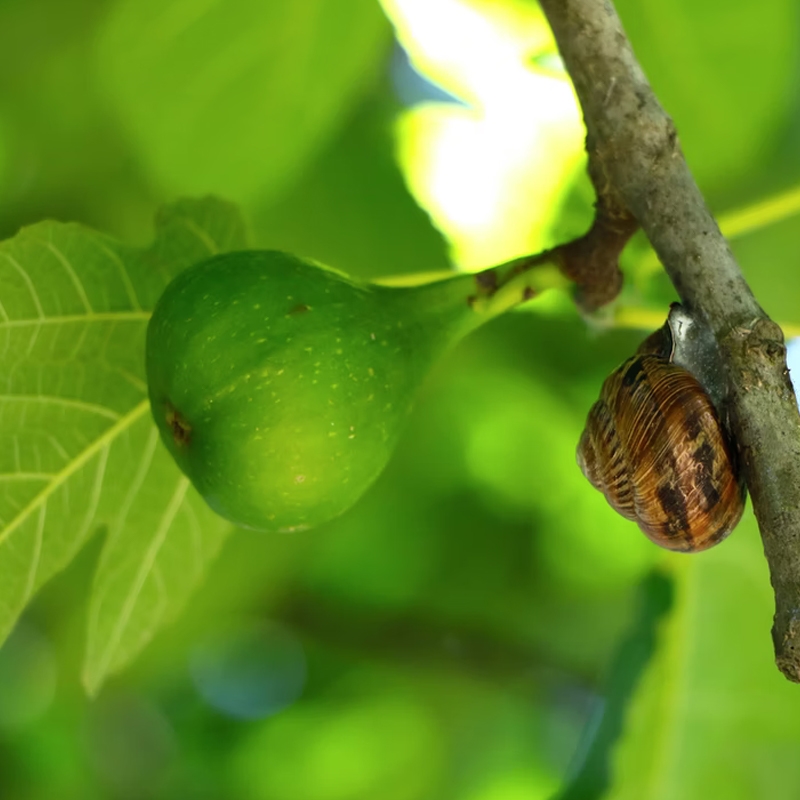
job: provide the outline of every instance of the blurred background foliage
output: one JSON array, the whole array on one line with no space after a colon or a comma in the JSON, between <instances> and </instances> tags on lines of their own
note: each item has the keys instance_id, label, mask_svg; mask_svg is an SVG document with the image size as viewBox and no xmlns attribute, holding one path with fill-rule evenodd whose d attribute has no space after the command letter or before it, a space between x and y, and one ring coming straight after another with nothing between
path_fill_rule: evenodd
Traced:
<instances>
[{"instance_id":1,"label":"blurred background foliage","mask_svg":"<svg viewBox=\"0 0 800 800\"><path fill-rule=\"evenodd\" d=\"M87 591L98 541L43 591L0 652L0 796L16 800L72 798L233 798L275 800L531 800L551 798L798 798L800 792L800 689L783 680L771 663L771 587L751 514L723 547L690 558L661 554L584 483L574 463L574 445L604 376L641 340L633 322L656 325L674 294L639 237L624 256L628 283L615 313L591 327L559 296L489 325L455 351L428 382L395 459L368 495L346 516L313 532L283 537L236 532L180 622L158 637L140 660L89 702L78 687ZM581 232L591 218L592 192L583 173L581 116L538 6L523 0L101 0L4 0L0 5L0 237L45 217L80 221L136 244L149 240L154 209L178 196L217 193L242 205L259 246L287 249L365 277L491 265ZM676 121L687 157L715 213L765 209L764 198L783 198L737 231L733 247L764 308L789 328L800 323L797 202L800 179L800 12L794 0L665 0L657 4L617 0L618 9L654 89Z\"/></svg>"}]
</instances>

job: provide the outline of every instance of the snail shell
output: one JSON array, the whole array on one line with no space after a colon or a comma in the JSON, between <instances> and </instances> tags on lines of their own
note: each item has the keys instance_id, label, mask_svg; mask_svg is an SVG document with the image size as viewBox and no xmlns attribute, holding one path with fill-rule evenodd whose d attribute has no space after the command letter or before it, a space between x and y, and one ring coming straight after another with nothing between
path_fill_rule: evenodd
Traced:
<instances>
[{"instance_id":1,"label":"snail shell","mask_svg":"<svg viewBox=\"0 0 800 800\"><path fill-rule=\"evenodd\" d=\"M636 355L628 360L605 381L599 399L592 408L577 450L578 463L584 474L622 516L636 522L649 539L667 549L687 552L704 550L723 540L738 522L744 509L745 491L733 447L709 396L691 373L657 350L664 333L651 336Z\"/></svg>"}]
</instances>

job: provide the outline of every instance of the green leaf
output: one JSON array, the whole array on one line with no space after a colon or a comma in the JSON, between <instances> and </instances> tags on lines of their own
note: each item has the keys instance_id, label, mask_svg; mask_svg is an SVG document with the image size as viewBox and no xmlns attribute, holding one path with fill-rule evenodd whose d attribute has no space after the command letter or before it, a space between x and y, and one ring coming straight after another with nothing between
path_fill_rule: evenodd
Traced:
<instances>
[{"instance_id":1,"label":"green leaf","mask_svg":"<svg viewBox=\"0 0 800 800\"><path fill-rule=\"evenodd\" d=\"M619 0L616 4L631 41L657 96L676 123L689 164L702 186L722 192L750 173L774 145L775 134L787 124L796 102L795 67L800 50L795 0L762 0L756 8L749 0L666 0L656 3L643 3L639 0Z\"/></svg>"},{"instance_id":2,"label":"green leaf","mask_svg":"<svg viewBox=\"0 0 800 800\"><path fill-rule=\"evenodd\" d=\"M5 639L33 594L53 575L67 566L87 539L103 525L109 533L97 571L91 606L84 681L91 692L97 689L105 676L135 655L162 623L175 614L220 546L229 526L216 518L191 488L160 444L149 412L143 358L146 326L152 306L171 277L211 253L244 247L243 226L236 210L214 199L180 202L158 215L156 240L148 250L134 250L79 225L45 222L30 227L0 245L0 376L0 641Z\"/></svg>"},{"instance_id":3,"label":"green leaf","mask_svg":"<svg viewBox=\"0 0 800 800\"><path fill-rule=\"evenodd\" d=\"M587 727L585 736L587 746L577 748L583 759L574 766L574 774L567 785L558 796L558 800L594 800L602 795L609 785L609 754L620 735L623 716L633 692L655 649L657 625L670 608L672 600L672 586L667 577L654 570L642 583L637 617L625 639L621 642L607 679L603 701Z\"/></svg>"},{"instance_id":4,"label":"green leaf","mask_svg":"<svg viewBox=\"0 0 800 800\"><path fill-rule=\"evenodd\" d=\"M737 240L732 245L734 253L759 303L772 318L782 323L800 323L800 312L797 301L800 291L800 271L791 267L800 246L800 226L797 219L787 219L773 226Z\"/></svg>"},{"instance_id":5,"label":"green leaf","mask_svg":"<svg viewBox=\"0 0 800 800\"><path fill-rule=\"evenodd\" d=\"M0 187L5 183L6 171L6 159L7 161L6 151L5 132L3 127L2 120L0 120Z\"/></svg>"},{"instance_id":6,"label":"green leaf","mask_svg":"<svg viewBox=\"0 0 800 800\"><path fill-rule=\"evenodd\" d=\"M225 0L188 3L182 0L118 0L101 34L97 69L147 168L167 193L197 193L212 191L241 200L276 195L337 128L353 102L372 81L384 56L390 28L375 0Z\"/></svg>"},{"instance_id":7,"label":"green leaf","mask_svg":"<svg viewBox=\"0 0 800 800\"><path fill-rule=\"evenodd\" d=\"M779 673L774 663L770 632L773 603L768 574L754 520L750 514L728 541L708 552L688 557L675 555L668 558L675 580L674 610L661 627L657 654L647 669L626 716L624 735L615 751L613 788L604 796L610 800L705 800L716 797L737 800L797 798L800 794L800 761L794 756L800 748L800 692Z\"/></svg>"},{"instance_id":8,"label":"green leaf","mask_svg":"<svg viewBox=\"0 0 800 800\"><path fill-rule=\"evenodd\" d=\"M0 4L0 138L5 138L7 151L6 168L0 179L0 239L10 236L23 225L46 218L79 219L99 229L125 233L141 240L150 233L154 208L158 205L141 173L131 167L135 162L115 114L96 84L94 52L98 20L104 17L108 0L8 0Z\"/></svg>"},{"instance_id":9,"label":"green leaf","mask_svg":"<svg viewBox=\"0 0 800 800\"><path fill-rule=\"evenodd\" d=\"M276 201L261 206L253 212L253 227L259 243L267 247L301 254L328 264L345 266L349 274L368 278L447 268L449 259L444 239L409 193L394 156L395 143L391 134L391 125L397 110L394 104L379 94L365 101L347 125L296 184Z\"/></svg>"}]
</instances>

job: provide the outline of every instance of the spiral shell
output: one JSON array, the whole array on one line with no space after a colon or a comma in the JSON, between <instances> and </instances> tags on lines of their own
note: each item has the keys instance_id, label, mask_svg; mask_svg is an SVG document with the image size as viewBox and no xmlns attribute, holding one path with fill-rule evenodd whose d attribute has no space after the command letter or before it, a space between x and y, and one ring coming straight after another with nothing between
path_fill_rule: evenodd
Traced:
<instances>
[{"instance_id":1,"label":"spiral shell","mask_svg":"<svg viewBox=\"0 0 800 800\"><path fill-rule=\"evenodd\" d=\"M587 478L623 517L635 521L652 542L668 549L687 552L704 550L723 540L737 524L743 512L745 495L736 455L709 396L692 374L660 353L640 352L622 365L604 382L598 402L591 408L578 448L578 464Z\"/></svg>"}]
</instances>

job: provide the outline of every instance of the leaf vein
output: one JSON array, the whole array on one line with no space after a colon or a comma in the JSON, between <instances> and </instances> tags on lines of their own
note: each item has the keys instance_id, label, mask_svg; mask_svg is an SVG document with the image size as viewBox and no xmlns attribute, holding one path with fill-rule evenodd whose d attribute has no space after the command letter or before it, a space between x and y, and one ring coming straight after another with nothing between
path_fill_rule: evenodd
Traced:
<instances>
[{"instance_id":1,"label":"leaf vein","mask_svg":"<svg viewBox=\"0 0 800 800\"><path fill-rule=\"evenodd\" d=\"M40 507L36 529L34 544L34 550L27 578L21 606L24 607L32 596L35 586L36 577L38 573L41 555L47 507L46 500Z\"/></svg>"},{"instance_id":2,"label":"leaf vein","mask_svg":"<svg viewBox=\"0 0 800 800\"><path fill-rule=\"evenodd\" d=\"M40 320L47 318L35 287L30 277L24 268L7 252L0 252L16 271L20 274L28 289ZM7 325L11 322L10 320L2 325Z\"/></svg>"},{"instance_id":3,"label":"leaf vein","mask_svg":"<svg viewBox=\"0 0 800 800\"><path fill-rule=\"evenodd\" d=\"M142 560L132 585L99 663L98 675L103 675L107 672L113 653L120 641L148 576L154 568L155 562L174 519L183 502L190 482L182 474L179 479L175 490L162 516L152 541Z\"/></svg>"},{"instance_id":4,"label":"leaf vein","mask_svg":"<svg viewBox=\"0 0 800 800\"><path fill-rule=\"evenodd\" d=\"M215 256L219 251L219 247L215 240L208 235L208 233L199 226L192 220L186 217L181 217L180 220L189 231L196 236L201 243L208 249L210 254Z\"/></svg>"},{"instance_id":5,"label":"leaf vein","mask_svg":"<svg viewBox=\"0 0 800 800\"><path fill-rule=\"evenodd\" d=\"M78 455L70 461L59 473L55 473L51 482L24 506L8 524L0 532L0 546L6 543L9 538L27 518L28 516L51 496L70 478L86 465L90 459L111 442L123 431L127 429L146 413L149 407L149 401L145 399L138 404L127 414L93 441Z\"/></svg>"},{"instance_id":6,"label":"leaf vein","mask_svg":"<svg viewBox=\"0 0 800 800\"><path fill-rule=\"evenodd\" d=\"M125 288L128 299L131 305L135 311L142 311L133 283L123 261L117 253L111 248L101 241L92 240L117 267Z\"/></svg>"},{"instance_id":7,"label":"leaf vein","mask_svg":"<svg viewBox=\"0 0 800 800\"><path fill-rule=\"evenodd\" d=\"M71 280L78 296L85 308L88 314L93 314L94 311L90 302L85 288L80 278L65 255L51 242L40 242L51 251L67 273Z\"/></svg>"},{"instance_id":8,"label":"leaf vein","mask_svg":"<svg viewBox=\"0 0 800 800\"><path fill-rule=\"evenodd\" d=\"M29 326L40 327L44 325L77 324L108 322L146 322L152 316L150 311L132 311L130 312L96 312L84 314L78 314L47 316L43 315L37 318L26 318L4 321L0 321L0 329L25 327Z\"/></svg>"},{"instance_id":9,"label":"leaf vein","mask_svg":"<svg viewBox=\"0 0 800 800\"><path fill-rule=\"evenodd\" d=\"M191 503L187 502L184 506L184 512L188 520L189 526L189 532L192 542L192 548L194 560L194 574L199 575L202 573L203 565L203 551L202 530L198 519L194 509Z\"/></svg>"},{"instance_id":10,"label":"leaf vein","mask_svg":"<svg viewBox=\"0 0 800 800\"><path fill-rule=\"evenodd\" d=\"M49 395L43 395L1 394L0 403L14 403L18 402L29 403L40 403L61 406L87 412L116 421L120 419L120 414L104 406L72 398L65 398Z\"/></svg>"},{"instance_id":11,"label":"leaf vein","mask_svg":"<svg viewBox=\"0 0 800 800\"><path fill-rule=\"evenodd\" d=\"M100 456L98 462L98 466L92 488L90 502L72 549L73 553L77 551L82 544L91 525L94 520L98 509L110 451L110 447L107 443L100 452Z\"/></svg>"}]
</instances>

